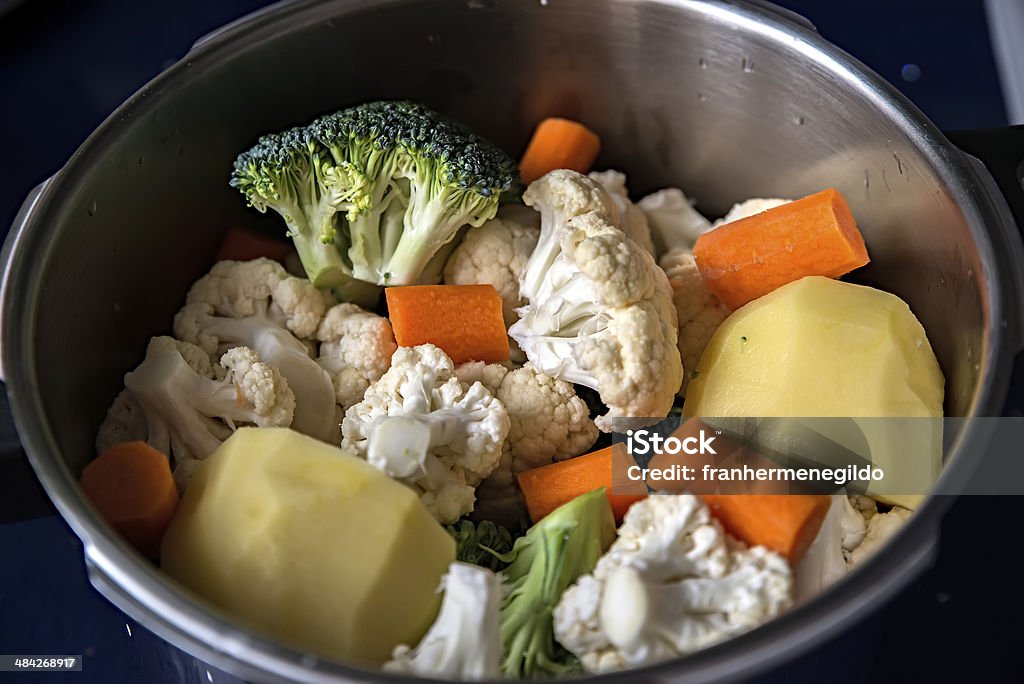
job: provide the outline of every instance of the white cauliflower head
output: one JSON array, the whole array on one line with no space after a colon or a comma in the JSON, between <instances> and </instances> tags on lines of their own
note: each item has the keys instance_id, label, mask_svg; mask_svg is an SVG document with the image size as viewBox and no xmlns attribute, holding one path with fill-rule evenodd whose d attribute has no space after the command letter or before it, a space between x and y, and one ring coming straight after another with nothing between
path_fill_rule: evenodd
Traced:
<instances>
[{"instance_id":1,"label":"white cauliflower head","mask_svg":"<svg viewBox=\"0 0 1024 684\"><path fill-rule=\"evenodd\" d=\"M308 281L288 275L279 263L265 258L249 261L221 261L193 285L187 296L185 305L174 319L174 333L180 339L196 344L209 354L218 355L231 346L246 346L255 350L262 361L276 367L286 379L295 396L296 404L293 428L298 431L327 442L338 442L338 424L334 417L335 389L331 376L311 358L309 339L316 334L325 314L330 297L316 289Z\"/></svg>"},{"instance_id":2,"label":"white cauliflower head","mask_svg":"<svg viewBox=\"0 0 1024 684\"><path fill-rule=\"evenodd\" d=\"M866 561L870 556L874 554L891 538L895 535L912 515L911 511L901 507L895 506L887 512L876 512L867 522L867 528L859 543L848 549L844 548L848 563L851 569Z\"/></svg>"},{"instance_id":3,"label":"white cauliflower head","mask_svg":"<svg viewBox=\"0 0 1024 684\"><path fill-rule=\"evenodd\" d=\"M455 371L463 383L481 382L502 403L509 415L510 427L497 468L478 488L474 514L481 519L491 520L507 526L517 526L526 511L515 477L517 473L585 453L596 441L599 431L589 416L589 409L570 383L549 376L528 363L521 368L510 370L503 365L469 362L459 366Z\"/></svg>"},{"instance_id":4,"label":"white cauliflower head","mask_svg":"<svg viewBox=\"0 0 1024 684\"><path fill-rule=\"evenodd\" d=\"M528 302L509 332L537 368L552 376L596 389L610 411L595 421L601 430L624 429L630 421L615 423L615 419L634 419L647 424L667 415L682 379L682 367L677 346L677 322L668 279L649 254L611 222L616 211L612 200L598 183L573 171L556 170L528 186L523 200L540 211L542 219L541 238L529 261L519 289Z\"/></svg>"},{"instance_id":5,"label":"white cauliflower head","mask_svg":"<svg viewBox=\"0 0 1024 684\"><path fill-rule=\"evenodd\" d=\"M554 613L555 637L579 658L585 670L593 672L644 665L682 656L749 630L783 612L791 603L792 578L788 564L781 556L762 547L746 548L727 537L701 500L693 495L665 495L649 497L629 508L617 539L592 572L564 593Z\"/></svg>"},{"instance_id":6,"label":"white cauliflower head","mask_svg":"<svg viewBox=\"0 0 1024 684\"><path fill-rule=\"evenodd\" d=\"M699 374L698 362L715 332L730 312L707 287L691 253L680 250L667 253L660 263L669 280L678 319L678 346L684 370L684 376L680 391L684 391L689 379Z\"/></svg>"},{"instance_id":7,"label":"white cauliflower head","mask_svg":"<svg viewBox=\"0 0 1024 684\"><path fill-rule=\"evenodd\" d=\"M501 643L499 621L502 589L500 577L490 570L470 564L456 562L451 564L440 585L444 595L440 610L433 624L415 648L403 644L395 647L391 659L382 666L385 671L435 678L462 680L497 679L501 674Z\"/></svg>"},{"instance_id":8,"label":"white cauliflower head","mask_svg":"<svg viewBox=\"0 0 1024 684\"><path fill-rule=\"evenodd\" d=\"M130 418L133 429L139 425L134 406L140 408L145 424L145 440L153 447L172 458L176 465L175 478L180 488L184 488L195 461L205 460L239 425L288 426L292 422L295 400L287 382L274 368L260 361L254 350L242 347L229 349L220 360L223 376L214 371L205 354L193 345L166 337L155 337L150 341L144 362L125 376L125 390L111 408L114 423L123 424ZM109 439L110 431L101 428L101 433Z\"/></svg>"},{"instance_id":9,"label":"white cauliflower head","mask_svg":"<svg viewBox=\"0 0 1024 684\"><path fill-rule=\"evenodd\" d=\"M654 255L655 251L651 230L646 213L630 200L625 174L617 170L593 171L588 174L589 178L599 183L608 193L616 206L617 214L616 224L632 239L645 250Z\"/></svg>"},{"instance_id":10,"label":"white cauliflower head","mask_svg":"<svg viewBox=\"0 0 1024 684\"><path fill-rule=\"evenodd\" d=\"M667 253L675 250L690 251L698 238L712 228L712 224L702 215L694 209L690 201L680 189L667 187L641 199L637 204L648 220L656 255L660 258Z\"/></svg>"},{"instance_id":11,"label":"white cauliflower head","mask_svg":"<svg viewBox=\"0 0 1024 684\"><path fill-rule=\"evenodd\" d=\"M451 359L437 346L427 344L414 347L400 347L392 357L390 369L365 392L363 400L347 410L342 425L342 447L368 460L371 464L416 490L425 504L441 523L450 523L473 510L476 486L492 472L498 463L510 423L506 409L481 382L465 385L456 377Z\"/></svg>"},{"instance_id":12,"label":"white cauliflower head","mask_svg":"<svg viewBox=\"0 0 1024 684\"><path fill-rule=\"evenodd\" d=\"M364 310L353 303L341 303L328 310L316 333L317 339L321 342L316 362L329 373L332 379L338 404L346 409L361 400L366 389L386 372L390 365L392 356L397 349L391 324L387 319Z\"/></svg>"}]
</instances>

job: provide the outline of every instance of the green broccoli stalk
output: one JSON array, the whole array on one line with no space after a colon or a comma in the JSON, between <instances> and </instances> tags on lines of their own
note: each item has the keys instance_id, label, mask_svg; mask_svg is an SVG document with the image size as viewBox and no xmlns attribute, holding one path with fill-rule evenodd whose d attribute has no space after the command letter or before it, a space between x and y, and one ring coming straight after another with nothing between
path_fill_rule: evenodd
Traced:
<instances>
[{"instance_id":1,"label":"green broccoli stalk","mask_svg":"<svg viewBox=\"0 0 1024 684\"><path fill-rule=\"evenodd\" d=\"M412 285L436 274L428 266L445 245L451 243L462 226L478 226L495 215L502 195L518 188L517 166L506 154L468 129L420 105L408 102L375 102L350 108L314 121L305 131L311 146L321 150L339 170L330 179L340 184L335 193L350 200L338 229L339 243L356 278L380 285Z\"/></svg>"},{"instance_id":2,"label":"green broccoli stalk","mask_svg":"<svg viewBox=\"0 0 1024 684\"><path fill-rule=\"evenodd\" d=\"M576 498L549 514L516 541L512 551L501 558L510 564L503 572L509 590L503 602L500 617L500 629L504 655L502 670L506 676L519 678L536 676L540 674L559 674L575 669L574 657L554 640L553 612L563 592L580 576L592 571L601 555L608 549L616 535L613 513L603 488Z\"/></svg>"}]
</instances>

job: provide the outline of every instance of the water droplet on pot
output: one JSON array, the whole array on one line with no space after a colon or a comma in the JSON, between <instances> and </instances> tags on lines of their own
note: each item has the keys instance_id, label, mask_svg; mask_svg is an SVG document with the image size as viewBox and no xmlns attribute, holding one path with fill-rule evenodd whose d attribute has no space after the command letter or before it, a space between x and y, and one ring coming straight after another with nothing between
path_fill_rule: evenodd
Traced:
<instances>
[{"instance_id":1,"label":"water droplet on pot","mask_svg":"<svg viewBox=\"0 0 1024 684\"><path fill-rule=\"evenodd\" d=\"M145 158L142 156L140 156L137 161L138 165L142 165L144 164Z\"/></svg>"},{"instance_id":2,"label":"water droplet on pot","mask_svg":"<svg viewBox=\"0 0 1024 684\"><path fill-rule=\"evenodd\" d=\"M701 57L698 61L698 67L702 69L706 69L708 65L706 59L702 58Z\"/></svg>"},{"instance_id":3,"label":"water droplet on pot","mask_svg":"<svg viewBox=\"0 0 1024 684\"><path fill-rule=\"evenodd\" d=\"M746 57L742 59L741 65L743 73L752 73L754 70L754 62L750 59Z\"/></svg>"},{"instance_id":4,"label":"water droplet on pot","mask_svg":"<svg viewBox=\"0 0 1024 684\"><path fill-rule=\"evenodd\" d=\"M799 115L794 118L794 123L799 126L801 126L805 124L805 117L800 115Z\"/></svg>"},{"instance_id":5,"label":"water droplet on pot","mask_svg":"<svg viewBox=\"0 0 1024 684\"><path fill-rule=\"evenodd\" d=\"M97 204L94 199L89 205L87 209L87 215L91 217L94 216L97 210Z\"/></svg>"},{"instance_id":6,"label":"water droplet on pot","mask_svg":"<svg viewBox=\"0 0 1024 684\"><path fill-rule=\"evenodd\" d=\"M705 99L707 99L704 93L698 92L697 95L697 99L702 102L707 100Z\"/></svg>"}]
</instances>

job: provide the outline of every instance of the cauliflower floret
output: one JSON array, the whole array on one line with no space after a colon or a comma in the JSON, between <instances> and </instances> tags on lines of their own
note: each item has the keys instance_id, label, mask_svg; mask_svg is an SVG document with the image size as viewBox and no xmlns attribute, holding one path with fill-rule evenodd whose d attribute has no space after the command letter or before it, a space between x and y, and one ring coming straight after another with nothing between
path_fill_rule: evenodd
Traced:
<instances>
[{"instance_id":1,"label":"cauliflower floret","mask_svg":"<svg viewBox=\"0 0 1024 684\"><path fill-rule=\"evenodd\" d=\"M366 311L354 304L343 303L332 307L323 318L316 335L321 344L316 362L329 373L332 379L338 405L345 409L361 400L367 387L378 380L389 368L392 356L397 348L392 328L388 319Z\"/></svg>"},{"instance_id":2,"label":"cauliflower floret","mask_svg":"<svg viewBox=\"0 0 1024 684\"><path fill-rule=\"evenodd\" d=\"M646 214L630 200L625 174L617 170L594 171L588 174L589 178L597 182L608 192L614 203L618 214L615 222L627 235L648 252L654 255L655 249L650 228Z\"/></svg>"},{"instance_id":3,"label":"cauliflower floret","mask_svg":"<svg viewBox=\"0 0 1024 684\"><path fill-rule=\"evenodd\" d=\"M712 224L694 208L683 192L676 188L665 188L641 199L636 205L644 212L649 224L656 255L660 258L667 253L678 250L691 251L697 239L703 234L712 229Z\"/></svg>"},{"instance_id":4,"label":"cauliflower floret","mask_svg":"<svg viewBox=\"0 0 1024 684\"><path fill-rule=\"evenodd\" d=\"M844 554L861 542L866 531L867 526L863 516L852 506L848 497L844 495L834 495L828 512L823 521L817 535L798 564L795 571L795 595L797 602L802 603L812 598L826 588L846 575L848 567Z\"/></svg>"},{"instance_id":5,"label":"cauliflower floret","mask_svg":"<svg viewBox=\"0 0 1024 684\"><path fill-rule=\"evenodd\" d=\"M869 497L864 495L851 495L848 497L853 508L859 512L865 521L869 521L873 516L877 514L877 505L875 501Z\"/></svg>"},{"instance_id":6,"label":"cauliflower floret","mask_svg":"<svg viewBox=\"0 0 1024 684\"><path fill-rule=\"evenodd\" d=\"M577 655L586 671L595 672L654 663L688 654L748 630L781 613L791 604L792 575L784 558L762 547L747 548L728 537L700 499L692 495L652 496L630 507L616 541L598 562L593 574L582 577L564 593L554 612L555 636L561 644Z\"/></svg>"},{"instance_id":7,"label":"cauliflower floret","mask_svg":"<svg viewBox=\"0 0 1024 684\"><path fill-rule=\"evenodd\" d=\"M814 541L796 568L796 598L799 603L809 600L842 577L872 554L894 534L910 515L910 510L897 507L886 513L878 513L875 501L865 496L834 495L832 499L832 504Z\"/></svg>"},{"instance_id":8,"label":"cauliflower floret","mask_svg":"<svg viewBox=\"0 0 1024 684\"><path fill-rule=\"evenodd\" d=\"M909 518L912 512L906 508L894 507L889 511L885 513L877 513L871 517L867 524L867 531L860 543L846 552L848 563L851 569L861 564L877 551L895 534Z\"/></svg>"},{"instance_id":9,"label":"cauliflower floret","mask_svg":"<svg viewBox=\"0 0 1024 684\"><path fill-rule=\"evenodd\" d=\"M338 440L338 425L334 417L335 389L331 375L313 360L308 339L316 334L331 299L305 280L288 275L280 264L267 258L249 261L221 261L193 285L186 298L186 304L174 319L174 332L178 338L197 345L210 355L222 354L227 347L241 345L254 349L262 360L278 369L287 380L296 400L293 429L316 438L335 444Z\"/></svg>"},{"instance_id":10,"label":"cauliflower floret","mask_svg":"<svg viewBox=\"0 0 1024 684\"><path fill-rule=\"evenodd\" d=\"M145 359L136 369L125 376L125 389L115 400L97 438L97 448L129 439L144 439L152 446L175 460L175 481L183 490L196 463L206 458L241 424L264 426L287 426L291 423L295 404L294 397L287 383L275 369L260 361L255 351L244 347L231 348L219 360L224 373L219 379L205 353L193 345L166 337L155 337L149 343Z\"/></svg>"},{"instance_id":11,"label":"cauliflower floret","mask_svg":"<svg viewBox=\"0 0 1024 684\"><path fill-rule=\"evenodd\" d=\"M475 498L474 490L497 466L511 424L505 407L479 381L467 386L456 377L452 360L441 350L430 343L414 347L399 347L392 358L390 369L365 392L363 400L348 409L342 424L343 448L363 458L393 478L404 482L418 492L423 502L440 522L447 524L472 511Z\"/></svg>"},{"instance_id":12,"label":"cauliflower floret","mask_svg":"<svg viewBox=\"0 0 1024 684\"><path fill-rule=\"evenodd\" d=\"M122 390L116 397L110 407L98 431L95 443L96 451L99 455L115 444L131 441L145 441L148 434L145 413L130 391Z\"/></svg>"},{"instance_id":13,"label":"cauliflower floret","mask_svg":"<svg viewBox=\"0 0 1024 684\"><path fill-rule=\"evenodd\" d=\"M722 225L748 217L787 203L791 200L772 198L752 198L733 205L724 217L717 220L712 224L712 228L716 228Z\"/></svg>"},{"instance_id":14,"label":"cauliflower floret","mask_svg":"<svg viewBox=\"0 0 1024 684\"><path fill-rule=\"evenodd\" d=\"M499 622L502 589L500 577L490 570L470 564L455 562L450 565L439 589L445 593L437 618L417 646L413 648L403 644L394 649L392 658L382 666L385 671L436 678L463 680L496 679L502 674L500 666L502 652Z\"/></svg>"},{"instance_id":15,"label":"cauliflower floret","mask_svg":"<svg viewBox=\"0 0 1024 684\"><path fill-rule=\"evenodd\" d=\"M676 250L664 256L661 263L672 287L673 300L677 313L679 330L677 343L685 373L679 393L684 392L689 379L699 373L698 362L716 330L729 315L729 311L707 287L697 267L692 253Z\"/></svg>"},{"instance_id":16,"label":"cauliflower floret","mask_svg":"<svg viewBox=\"0 0 1024 684\"><path fill-rule=\"evenodd\" d=\"M463 383L482 382L506 408L510 421L510 427L497 468L477 489L477 504L474 510L475 517L496 522L509 527L517 526L524 517L526 509L515 478L517 473L583 454L593 445L599 434L597 427L589 417L589 410L585 402L577 396L571 384L544 374L529 363L520 368L511 370L502 365L471 362L460 365L455 372Z\"/></svg>"},{"instance_id":17,"label":"cauliflower floret","mask_svg":"<svg viewBox=\"0 0 1024 684\"><path fill-rule=\"evenodd\" d=\"M529 303L519 310L521 318L508 330L534 365L546 374L596 389L610 411L596 420L598 428L606 432L656 421L667 414L682 380L682 366L677 346L677 318L667 277L651 256L611 222L616 213L613 201L599 184L584 176L568 170L555 170L531 184L524 194L524 201L542 212L541 238L528 263L519 290Z\"/></svg>"}]
</instances>

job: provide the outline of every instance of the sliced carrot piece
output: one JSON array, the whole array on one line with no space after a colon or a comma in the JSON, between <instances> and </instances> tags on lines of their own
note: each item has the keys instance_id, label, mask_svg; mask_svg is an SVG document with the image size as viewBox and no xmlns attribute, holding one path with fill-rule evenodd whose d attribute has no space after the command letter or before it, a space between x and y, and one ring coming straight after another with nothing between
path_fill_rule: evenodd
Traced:
<instances>
[{"instance_id":1,"label":"sliced carrot piece","mask_svg":"<svg viewBox=\"0 0 1024 684\"><path fill-rule=\"evenodd\" d=\"M520 175L523 183L528 184L555 169L568 169L583 173L590 170L601 148L601 143L598 135L579 122L561 118L549 118L542 120L535 130L520 163Z\"/></svg>"},{"instance_id":2,"label":"sliced carrot piece","mask_svg":"<svg viewBox=\"0 0 1024 684\"><path fill-rule=\"evenodd\" d=\"M108 523L141 552L152 558L157 557L163 535L177 508L179 497L166 456L142 441L132 441L113 445L85 467L81 475L80 484L85 494Z\"/></svg>"},{"instance_id":3,"label":"sliced carrot piece","mask_svg":"<svg viewBox=\"0 0 1024 684\"><path fill-rule=\"evenodd\" d=\"M509 344L502 311L502 301L492 284L475 285L434 285L390 287L385 290L389 316L398 346L410 347L430 343L440 348L457 364L472 360L490 362L506 361L509 357Z\"/></svg>"},{"instance_id":4,"label":"sliced carrot piece","mask_svg":"<svg viewBox=\"0 0 1024 684\"><path fill-rule=\"evenodd\" d=\"M632 481L625 477L627 468L632 462L625 450L625 445L620 443L584 455L519 473L517 477L531 519L535 524L552 511L581 495L604 487L617 522L621 521L627 510L632 504L646 497L646 487L643 482Z\"/></svg>"},{"instance_id":5,"label":"sliced carrot piece","mask_svg":"<svg viewBox=\"0 0 1024 684\"><path fill-rule=\"evenodd\" d=\"M795 566L815 539L831 503L830 497L822 495L796 495L788 494L766 495L743 494L733 495L707 494L702 496L713 516L719 520L726 531L751 546L761 545L779 553Z\"/></svg>"},{"instance_id":6,"label":"sliced carrot piece","mask_svg":"<svg viewBox=\"0 0 1024 684\"><path fill-rule=\"evenodd\" d=\"M698 267L709 289L729 308L733 310L790 282L814 275L837 278L868 263L869 258L863 239L845 199L837 190L831 188L809 196L724 225L701 236L695 244L693 253Z\"/></svg>"}]
</instances>

